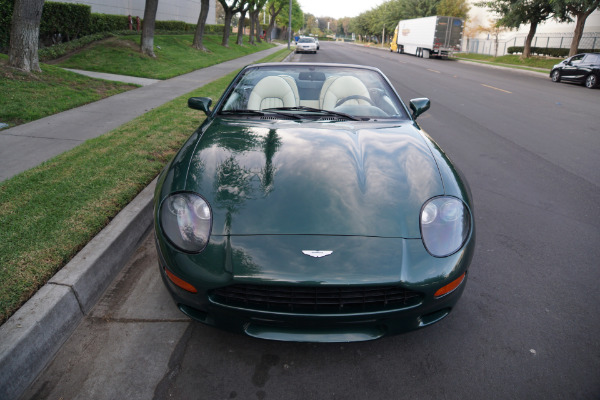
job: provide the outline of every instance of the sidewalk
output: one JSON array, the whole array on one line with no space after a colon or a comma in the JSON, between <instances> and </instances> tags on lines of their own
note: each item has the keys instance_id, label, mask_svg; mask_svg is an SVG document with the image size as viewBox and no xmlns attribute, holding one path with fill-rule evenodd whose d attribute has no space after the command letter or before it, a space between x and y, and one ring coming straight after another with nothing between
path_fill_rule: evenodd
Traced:
<instances>
[{"instance_id":1,"label":"sidewalk","mask_svg":"<svg viewBox=\"0 0 600 400\"><path fill-rule=\"evenodd\" d=\"M161 81L70 110L8 129L0 131L0 182L31 168L80 144L84 141L104 134L141 115L148 111L217 79L244 66L261 59L281 49L279 46L166 80ZM106 80L106 75L95 75Z\"/></svg>"},{"instance_id":2,"label":"sidewalk","mask_svg":"<svg viewBox=\"0 0 600 400\"><path fill-rule=\"evenodd\" d=\"M0 328L0 399L17 399L45 367L106 289L152 228L152 203L155 181L147 187L126 207L102 231L7 321ZM162 104L202 86L281 49L279 46L167 80L161 81L84 106L0 132L0 179L5 179L34 166L79 144L87 139L101 135Z\"/></svg>"}]
</instances>

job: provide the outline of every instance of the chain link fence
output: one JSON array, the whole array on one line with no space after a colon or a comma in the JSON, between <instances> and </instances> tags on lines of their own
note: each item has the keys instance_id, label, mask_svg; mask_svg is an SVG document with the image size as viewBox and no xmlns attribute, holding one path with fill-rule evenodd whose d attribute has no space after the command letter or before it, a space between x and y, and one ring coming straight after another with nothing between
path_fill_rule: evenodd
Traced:
<instances>
[{"instance_id":1,"label":"chain link fence","mask_svg":"<svg viewBox=\"0 0 600 400\"><path fill-rule=\"evenodd\" d=\"M466 38L466 45L462 50L469 53L473 53L496 56L500 56L508 54L507 49L511 47L525 46L526 35L518 35L508 39L500 40L496 43L495 39L486 39ZM573 33L550 33L546 34L536 34L530 46L538 48L558 48L569 49L573 38ZM584 33L581 39L578 48L600 52L600 33Z\"/></svg>"}]
</instances>

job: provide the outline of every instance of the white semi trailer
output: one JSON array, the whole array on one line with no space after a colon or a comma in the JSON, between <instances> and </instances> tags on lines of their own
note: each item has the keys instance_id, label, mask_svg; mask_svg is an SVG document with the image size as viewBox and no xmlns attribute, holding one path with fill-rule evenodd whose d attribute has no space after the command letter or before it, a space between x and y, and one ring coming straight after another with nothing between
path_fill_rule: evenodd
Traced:
<instances>
[{"instance_id":1,"label":"white semi trailer","mask_svg":"<svg viewBox=\"0 0 600 400\"><path fill-rule=\"evenodd\" d=\"M390 46L390 51L411 54L424 58L439 57L446 57L451 56L453 51L461 51L464 21L458 17L437 16L404 20L400 20L394 32L394 37Z\"/></svg>"}]
</instances>

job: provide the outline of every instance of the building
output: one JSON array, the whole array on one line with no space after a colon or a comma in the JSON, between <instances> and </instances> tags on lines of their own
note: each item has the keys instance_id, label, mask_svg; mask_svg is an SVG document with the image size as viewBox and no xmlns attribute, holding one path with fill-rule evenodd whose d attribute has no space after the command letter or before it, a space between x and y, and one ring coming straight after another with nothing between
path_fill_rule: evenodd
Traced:
<instances>
[{"instance_id":1,"label":"building","mask_svg":"<svg viewBox=\"0 0 600 400\"><path fill-rule=\"evenodd\" d=\"M477 27L484 27L491 26L496 15L485 8L475 6L476 0L470 0L471 7L466 27L467 36L463 44L464 50L475 53L494 55L504 55L510 46L524 46L525 40L530 28L529 24L522 25L517 29L507 30L498 34L498 44L492 34L483 32L475 33ZM548 47L569 48L572 40L576 22L564 23L551 19L537 26L536 35L532 43L532 47ZM579 48L584 49L589 49L600 52L600 11L596 10L587 18Z\"/></svg>"},{"instance_id":2,"label":"building","mask_svg":"<svg viewBox=\"0 0 600 400\"><path fill-rule=\"evenodd\" d=\"M143 19L145 4L145 0L58 0L64 3L73 3L89 5L92 13L123 15L130 15L134 17L138 16ZM183 21L187 23L196 24L200 13L200 0L159 0L156 20L163 21L172 20ZM206 24L216 24L215 4L216 0L209 0L209 11Z\"/></svg>"}]
</instances>

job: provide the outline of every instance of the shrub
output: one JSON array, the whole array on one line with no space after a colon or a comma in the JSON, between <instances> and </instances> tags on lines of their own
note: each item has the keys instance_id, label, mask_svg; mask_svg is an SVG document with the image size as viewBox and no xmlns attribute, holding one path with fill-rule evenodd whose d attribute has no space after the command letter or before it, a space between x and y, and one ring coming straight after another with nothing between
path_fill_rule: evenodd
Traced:
<instances>
[{"instance_id":1,"label":"shrub","mask_svg":"<svg viewBox=\"0 0 600 400\"><path fill-rule=\"evenodd\" d=\"M570 49L566 48L555 48L535 47L531 47L531 54L554 57L563 58L567 57L569 53ZM521 54L525 48L522 46L512 46L507 49L507 53L512 54ZM594 52L598 50L588 49L578 49L578 53Z\"/></svg>"},{"instance_id":2,"label":"shrub","mask_svg":"<svg viewBox=\"0 0 600 400\"><path fill-rule=\"evenodd\" d=\"M176 21L173 20L169 21L155 21L155 29L159 30L176 31L182 31L186 32L190 31L193 32L196 28L196 24L189 24L183 21Z\"/></svg>"},{"instance_id":3,"label":"shrub","mask_svg":"<svg viewBox=\"0 0 600 400\"><path fill-rule=\"evenodd\" d=\"M10 38L10 33L12 14L14 0L0 0L0 52L7 52L9 44Z\"/></svg>"},{"instance_id":4,"label":"shrub","mask_svg":"<svg viewBox=\"0 0 600 400\"><path fill-rule=\"evenodd\" d=\"M67 42L78 37L86 34L89 30L91 7L87 5L68 3L45 2L42 13L40 25L40 38L46 41L52 40L54 42L59 41L55 35L60 34Z\"/></svg>"},{"instance_id":5,"label":"shrub","mask_svg":"<svg viewBox=\"0 0 600 400\"><path fill-rule=\"evenodd\" d=\"M103 32L112 32L124 30L127 30L129 26L128 16L122 15L101 14L97 13L92 13L90 16L90 22L88 31L85 33L89 34L93 34Z\"/></svg>"},{"instance_id":6,"label":"shrub","mask_svg":"<svg viewBox=\"0 0 600 400\"><path fill-rule=\"evenodd\" d=\"M215 25L205 25L205 34L223 34L224 30L224 25L222 24L217 24Z\"/></svg>"}]
</instances>

